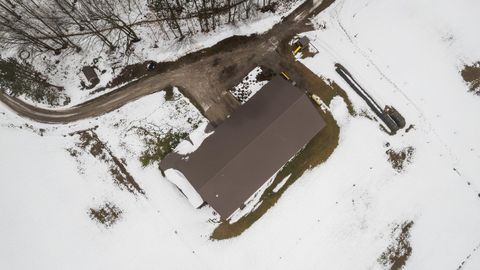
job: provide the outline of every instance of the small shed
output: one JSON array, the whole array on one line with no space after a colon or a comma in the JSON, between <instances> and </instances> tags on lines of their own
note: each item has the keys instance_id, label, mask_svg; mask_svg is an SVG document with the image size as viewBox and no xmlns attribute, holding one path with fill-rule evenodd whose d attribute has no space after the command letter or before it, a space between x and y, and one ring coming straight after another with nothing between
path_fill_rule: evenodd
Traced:
<instances>
[{"instance_id":1,"label":"small shed","mask_svg":"<svg viewBox=\"0 0 480 270\"><path fill-rule=\"evenodd\" d=\"M94 68L90 66L84 66L82 69L82 71L84 75L87 80L91 85L95 85L99 83L100 81L100 80L97 75Z\"/></svg>"},{"instance_id":2,"label":"small shed","mask_svg":"<svg viewBox=\"0 0 480 270\"><path fill-rule=\"evenodd\" d=\"M310 42L308 37L306 36L301 37L298 41L298 43L302 48L306 48L309 44Z\"/></svg>"}]
</instances>

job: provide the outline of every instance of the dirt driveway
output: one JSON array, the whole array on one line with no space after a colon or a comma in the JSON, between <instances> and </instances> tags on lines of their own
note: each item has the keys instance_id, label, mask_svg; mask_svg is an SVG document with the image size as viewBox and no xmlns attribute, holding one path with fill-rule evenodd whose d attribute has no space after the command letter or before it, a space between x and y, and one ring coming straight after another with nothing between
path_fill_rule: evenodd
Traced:
<instances>
[{"instance_id":1,"label":"dirt driveway","mask_svg":"<svg viewBox=\"0 0 480 270\"><path fill-rule=\"evenodd\" d=\"M312 30L311 26L307 25L307 18L319 13L332 4L336 0L308 0L280 23L264 34L247 37L234 36L223 41L212 47L185 56L174 62L160 63L158 70L133 83L129 84L114 91L71 108L66 109L54 110L39 108L3 94L0 95L0 100L20 115L36 121L48 123L65 123L96 116L112 111L132 101L171 86L177 86L182 90L213 124L218 124L240 105L227 91L238 83L250 70L259 65L263 65L277 71L288 71L294 79L298 74L292 67L296 66L289 50L282 48L292 37L298 33ZM299 85L303 87L301 79L297 78Z\"/></svg>"}]
</instances>

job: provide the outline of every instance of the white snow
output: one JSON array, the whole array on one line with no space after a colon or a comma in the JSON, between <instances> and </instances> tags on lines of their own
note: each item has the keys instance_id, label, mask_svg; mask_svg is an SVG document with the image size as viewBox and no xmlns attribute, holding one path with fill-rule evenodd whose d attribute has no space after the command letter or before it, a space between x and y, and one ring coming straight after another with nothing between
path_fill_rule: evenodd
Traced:
<instances>
[{"instance_id":1,"label":"white snow","mask_svg":"<svg viewBox=\"0 0 480 270\"><path fill-rule=\"evenodd\" d=\"M282 180L281 182L277 184L273 190L274 193L278 192L285 184L288 180L290 178L291 174L288 175L288 176L283 179Z\"/></svg>"},{"instance_id":2,"label":"white snow","mask_svg":"<svg viewBox=\"0 0 480 270\"><path fill-rule=\"evenodd\" d=\"M189 140L184 140L178 144L176 148L175 147L175 152L182 155L186 155L195 151L202 143L206 138L213 134L214 131L213 131L206 133L205 130L208 124L206 121L201 124L195 130L191 132L189 136Z\"/></svg>"},{"instance_id":3,"label":"white snow","mask_svg":"<svg viewBox=\"0 0 480 270\"><path fill-rule=\"evenodd\" d=\"M262 204L262 201L260 200L262 195L265 191L272 183L275 179L276 176L278 172L277 172L272 176L253 194L247 199L243 208L238 209L230 215L227 219L230 224L238 221L238 220L252 212Z\"/></svg>"},{"instance_id":4,"label":"white snow","mask_svg":"<svg viewBox=\"0 0 480 270\"><path fill-rule=\"evenodd\" d=\"M159 93L140 99L104 116L67 125L46 125L34 123L17 116L0 104L0 179L2 186L0 190L0 269L335 269L386 269L377 260L392 242L391 232L394 225L410 220L414 221L410 238L412 253L404 269L456 269L466 260L462 269L480 269L480 184L479 97L471 94L459 74L462 65L480 60L480 51L477 19L480 2L467 0L453 1L403 0L339 0L314 20L314 24L326 24L326 29L306 33L320 52L314 57L300 60L316 73L336 81L347 93L357 112L368 109L364 102L335 72L333 63L341 62L372 96L382 104L393 105L415 127L407 133L403 130L391 137L378 128L378 123L361 116L350 116L342 99L336 98L328 105L340 128L339 144L330 158L323 164L310 170L287 189L278 202L261 218L239 237L223 241L212 241L208 238L218 222L218 215L208 206L198 209L191 206L175 186L162 177L155 164L143 169L137 159L145 145L131 126L158 126L161 132L173 127L186 132L194 130L186 119L193 117L199 122L205 121L191 105L185 105L179 114ZM135 196L114 186L105 167L87 153L74 160L64 149L73 146L76 138L64 134L99 124L96 131L117 156L126 158L127 168L145 191L147 196ZM105 201L112 202L123 210L123 218L108 230L89 219L87 210ZM410 146L415 149L414 160L400 173L391 168L386 151ZM43 137L38 135L40 127L46 129Z\"/></svg>"},{"instance_id":5,"label":"white snow","mask_svg":"<svg viewBox=\"0 0 480 270\"><path fill-rule=\"evenodd\" d=\"M183 192L185 196L192 205L192 206L196 208L200 207L203 203L204 201L195 189L188 180L180 171L173 169L168 169L164 172L166 177L166 178L174 184Z\"/></svg>"}]
</instances>

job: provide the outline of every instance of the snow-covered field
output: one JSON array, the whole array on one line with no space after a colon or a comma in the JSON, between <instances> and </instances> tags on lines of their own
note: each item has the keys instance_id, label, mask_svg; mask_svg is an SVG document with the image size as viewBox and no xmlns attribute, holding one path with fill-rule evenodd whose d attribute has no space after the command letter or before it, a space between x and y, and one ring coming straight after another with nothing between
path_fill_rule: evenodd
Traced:
<instances>
[{"instance_id":1,"label":"snow-covered field","mask_svg":"<svg viewBox=\"0 0 480 270\"><path fill-rule=\"evenodd\" d=\"M164 101L164 92L145 97L105 116L60 126L42 125L22 119L0 104L0 206L0 269L385 269L379 258L395 241L393 233L397 225L412 221L409 240L412 251L405 265L405 269L480 269L480 255L480 126L476 119L480 112L480 98L469 92L459 73L463 64L480 60L480 40L476 23L480 2L470 0L450 1L404 0L340 0L314 20L317 25L325 24L326 29L306 33L320 53L300 61L318 74L334 80L346 90L357 112L368 110L365 104L334 71L333 63L340 61L378 102L394 106L415 128L389 136L379 128L378 123L362 116L352 117L341 98L335 97L329 107L341 129L338 148L325 163L309 171L292 185L273 208L243 234L231 240L211 241L209 237L218 218L209 207L194 209L177 189L162 176L154 164L143 169L138 159L144 145L140 135L129 128L134 126L155 127L166 132L170 127L190 133L196 124L205 121L181 96L171 103ZM125 158L126 167L146 195L135 195L114 185L105 163L86 152L74 159L66 149L76 147L78 136L67 134L96 126L98 136L118 158ZM110 202L122 209L122 217L109 228L90 219L88 209ZM388 161L388 149L398 151L409 147L414 148L411 160L398 172Z\"/></svg>"}]
</instances>

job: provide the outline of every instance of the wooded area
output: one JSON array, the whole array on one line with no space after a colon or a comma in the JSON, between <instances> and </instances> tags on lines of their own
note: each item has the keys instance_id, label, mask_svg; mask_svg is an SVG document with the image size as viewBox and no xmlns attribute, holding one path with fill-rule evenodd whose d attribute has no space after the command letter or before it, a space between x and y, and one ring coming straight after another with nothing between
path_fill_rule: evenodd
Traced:
<instances>
[{"instance_id":1,"label":"wooded area","mask_svg":"<svg viewBox=\"0 0 480 270\"><path fill-rule=\"evenodd\" d=\"M148 33L138 31L139 26L147 26L154 31L161 33L161 38L168 39L181 39L199 32L207 32L225 24L234 24L239 21L251 18L260 12L274 11L276 6L281 0L42 0L0 0L0 45L7 46L12 45L43 52L50 51L59 54L65 50L81 51L98 42L107 50L123 49L128 50L132 44L141 40L143 35ZM287 3L292 0L282 0Z\"/></svg>"}]
</instances>

